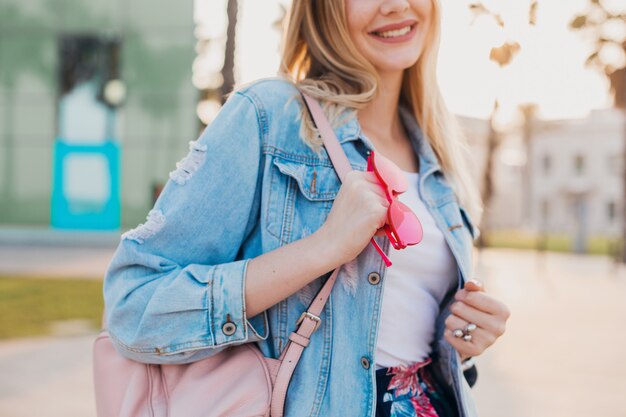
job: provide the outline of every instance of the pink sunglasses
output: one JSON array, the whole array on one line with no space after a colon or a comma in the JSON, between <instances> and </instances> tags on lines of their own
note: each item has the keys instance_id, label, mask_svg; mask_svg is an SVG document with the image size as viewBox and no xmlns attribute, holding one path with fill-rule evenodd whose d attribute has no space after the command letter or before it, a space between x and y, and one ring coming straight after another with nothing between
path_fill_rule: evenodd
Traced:
<instances>
[{"instance_id":1,"label":"pink sunglasses","mask_svg":"<svg viewBox=\"0 0 626 417\"><path fill-rule=\"evenodd\" d=\"M418 218L409 207L397 199L398 195L405 192L408 188L408 184L406 179L399 167L390 160L372 151L368 154L368 162L367 171L374 172L381 186L384 190L389 204L387 215L387 222L382 228L388 237L395 250L403 249L410 245L418 244L422 240L423 234L422 226ZM372 237L371 242L383 259L387 267L393 264Z\"/></svg>"}]
</instances>

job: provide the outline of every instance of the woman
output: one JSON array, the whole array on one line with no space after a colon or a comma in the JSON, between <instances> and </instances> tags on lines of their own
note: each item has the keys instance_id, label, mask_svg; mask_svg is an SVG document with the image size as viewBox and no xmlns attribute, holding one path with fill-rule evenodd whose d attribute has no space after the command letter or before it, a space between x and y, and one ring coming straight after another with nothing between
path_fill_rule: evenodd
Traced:
<instances>
[{"instance_id":1,"label":"woman","mask_svg":"<svg viewBox=\"0 0 626 417\"><path fill-rule=\"evenodd\" d=\"M257 342L264 355L278 358L299 318L332 270L342 268L321 320L292 377L285 406L285 416L476 416L461 362L481 353L503 333L509 310L483 291L478 282L471 282L472 239L477 232L468 215L480 209L461 151L462 145L436 86L435 67L439 31L440 5L434 0L300 0L293 3L283 48L283 79L258 81L233 92L215 120L191 146L188 156L177 165L146 223L124 234L106 275L105 294L109 331L120 353L134 360L157 363L185 363L205 358L232 344ZM380 228L385 224L388 202L374 174L365 170L370 151L386 156L403 170L411 186L400 198L419 216L425 234L419 244L395 251ZM354 170L340 183L294 85L320 101ZM370 242L372 236L395 265L388 268Z\"/></svg>"}]
</instances>

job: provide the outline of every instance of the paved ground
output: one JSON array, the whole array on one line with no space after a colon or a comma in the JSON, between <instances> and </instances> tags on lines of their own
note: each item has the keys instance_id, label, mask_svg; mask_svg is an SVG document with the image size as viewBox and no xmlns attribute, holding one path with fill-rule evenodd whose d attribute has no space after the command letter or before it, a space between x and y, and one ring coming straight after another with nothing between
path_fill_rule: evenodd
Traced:
<instances>
[{"instance_id":1,"label":"paved ground","mask_svg":"<svg viewBox=\"0 0 626 417\"><path fill-rule=\"evenodd\" d=\"M45 276L55 278L78 278L103 279L107 266L116 248L71 247L61 246L54 247L45 246L11 247L0 246L0 274L16 276Z\"/></svg>"},{"instance_id":2,"label":"paved ground","mask_svg":"<svg viewBox=\"0 0 626 417\"><path fill-rule=\"evenodd\" d=\"M29 276L27 275L67 278L83 278L102 279L109 261L119 241L119 233L82 233L44 229L12 229L4 227L0 229L0 274L6 275Z\"/></svg>"},{"instance_id":3,"label":"paved ground","mask_svg":"<svg viewBox=\"0 0 626 417\"><path fill-rule=\"evenodd\" d=\"M481 375L474 390L483 417L626 417L626 334L623 330L626 313L626 269L617 267L606 258L551 254L545 256L516 251L492 250L486 252L477 271L482 270L487 290L501 297L513 311L505 334L479 361Z\"/></svg>"},{"instance_id":4,"label":"paved ground","mask_svg":"<svg viewBox=\"0 0 626 417\"><path fill-rule=\"evenodd\" d=\"M58 338L28 339L0 343L0 416L5 417L95 417L94 400L91 367L91 345L94 335L77 336Z\"/></svg>"},{"instance_id":5,"label":"paved ground","mask_svg":"<svg viewBox=\"0 0 626 417\"><path fill-rule=\"evenodd\" d=\"M626 332L622 331L626 308L626 268L617 269L607 258L552 254L546 255L509 250L488 250L477 261L476 275L484 280L488 291L503 299L513 311L505 336L479 359L479 381L473 390L483 417L626 417L626 406L623 399L626 392ZM68 327L72 336L0 342L0 417L94 417L90 359L93 334L85 334L78 325ZM109 247L91 250L86 249L58 248L53 254L41 248L27 256L17 251L8 256L0 246L0 274L7 259L41 260L66 259L65 263L50 264L43 270L74 271L73 265L81 265L82 270L94 272L83 276L100 276L113 250Z\"/></svg>"}]
</instances>

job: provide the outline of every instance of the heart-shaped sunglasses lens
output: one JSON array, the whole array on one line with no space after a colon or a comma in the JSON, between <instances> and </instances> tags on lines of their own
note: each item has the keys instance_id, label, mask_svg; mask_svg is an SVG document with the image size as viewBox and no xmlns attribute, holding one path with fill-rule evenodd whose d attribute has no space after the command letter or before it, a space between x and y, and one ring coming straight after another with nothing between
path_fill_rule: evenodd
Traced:
<instances>
[{"instance_id":1,"label":"heart-shaped sunglasses lens","mask_svg":"<svg viewBox=\"0 0 626 417\"><path fill-rule=\"evenodd\" d=\"M395 249L401 249L405 248L409 245L414 245L418 243L422 240L423 233L422 226L416 215L412 212L410 208L398 200L397 195L405 192L408 188L408 183L406 178L398 166L386 158L372 151L369 155L367 162L367 171L374 171L375 174L381 186L385 191L386 197L390 204L388 208L387 217L387 223L383 228L390 242ZM392 266L391 262L372 236L371 242L380 255L383 259L387 267Z\"/></svg>"},{"instance_id":2,"label":"heart-shaped sunglasses lens","mask_svg":"<svg viewBox=\"0 0 626 417\"><path fill-rule=\"evenodd\" d=\"M395 195L403 193L408 189L408 184L406 178L398 167L394 163L383 156L382 155L371 152L370 157L372 167L379 180L385 184L389 190L393 191Z\"/></svg>"},{"instance_id":3,"label":"heart-shaped sunglasses lens","mask_svg":"<svg viewBox=\"0 0 626 417\"><path fill-rule=\"evenodd\" d=\"M394 200L390 205L388 211L388 223L394 235L394 239L390 239L395 248L403 248L409 245L413 245L417 244L422 240L423 234L422 226L418 218L408 206L398 200Z\"/></svg>"}]
</instances>

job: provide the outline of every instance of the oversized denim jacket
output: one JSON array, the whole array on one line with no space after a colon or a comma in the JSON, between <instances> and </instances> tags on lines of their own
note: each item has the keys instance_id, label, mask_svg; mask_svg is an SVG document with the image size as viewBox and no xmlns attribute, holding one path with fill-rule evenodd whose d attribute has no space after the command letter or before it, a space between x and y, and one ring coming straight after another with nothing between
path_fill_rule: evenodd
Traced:
<instances>
[{"instance_id":1,"label":"oversized denim jacket","mask_svg":"<svg viewBox=\"0 0 626 417\"><path fill-rule=\"evenodd\" d=\"M264 355L278 358L298 320L330 272L255 317L247 317L244 293L247 262L252 258L309 235L323 224L341 184L323 147L318 155L299 138L301 101L296 88L285 80L269 79L255 82L233 94L207 129L190 146L189 154L177 165L145 223L124 234L107 271L104 288L108 329L118 352L129 358L147 363L182 364L208 357L230 345L257 342ZM286 417L318 416L367 417L376 413L375 351L386 267L375 249L370 245L352 262L343 266L321 317L322 322L302 356L290 383L285 410ZM477 416L469 387L461 371L458 354L442 336L453 295L472 274L472 241L477 232L465 210L459 204L413 115L401 107L401 115L420 162L418 192L444 235L458 266L458 282L442 302L433 346L434 372L458 404L459 417ZM362 134L357 118L352 115L334 130L353 168L365 171L367 151L374 149L370 140ZM388 254L391 246L386 235L375 239ZM373 285L367 277L375 271L383 278Z\"/></svg>"}]
</instances>

